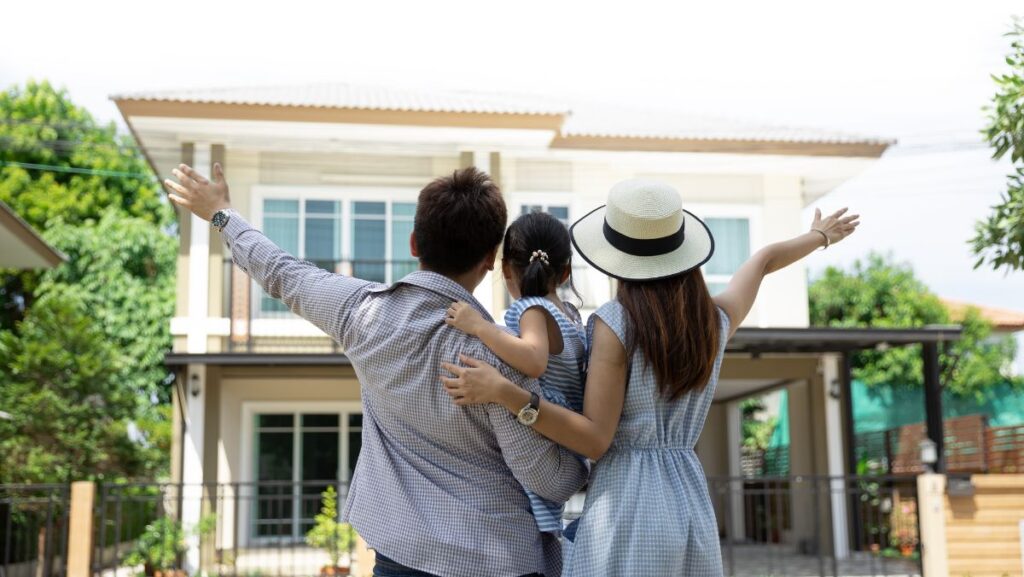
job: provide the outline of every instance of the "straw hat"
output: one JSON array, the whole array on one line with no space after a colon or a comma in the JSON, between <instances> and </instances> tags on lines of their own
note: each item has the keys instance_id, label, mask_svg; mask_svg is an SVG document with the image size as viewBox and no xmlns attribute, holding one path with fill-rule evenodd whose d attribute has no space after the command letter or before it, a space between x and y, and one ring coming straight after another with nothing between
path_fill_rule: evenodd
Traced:
<instances>
[{"instance_id":1,"label":"straw hat","mask_svg":"<svg viewBox=\"0 0 1024 577\"><path fill-rule=\"evenodd\" d=\"M574 223L570 230L572 241L578 252L589 264L611 277L629 281L647 281L667 278L680 275L706 263L714 253L714 240L705 223L683 208L680 194L668 184L638 179L630 179L617 184L610 190L607 205L597 208Z\"/></svg>"}]
</instances>

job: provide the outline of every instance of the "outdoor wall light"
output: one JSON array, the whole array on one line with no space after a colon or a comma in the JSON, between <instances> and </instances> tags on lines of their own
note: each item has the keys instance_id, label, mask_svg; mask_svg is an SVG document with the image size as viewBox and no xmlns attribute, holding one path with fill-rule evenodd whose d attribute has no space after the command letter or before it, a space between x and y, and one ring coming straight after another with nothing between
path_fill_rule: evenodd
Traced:
<instances>
[{"instance_id":1,"label":"outdoor wall light","mask_svg":"<svg viewBox=\"0 0 1024 577\"><path fill-rule=\"evenodd\" d=\"M190 392L193 397L198 397L201 392L201 382L200 378L198 374L193 373L190 377Z\"/></svg>"},{"instance_id":2,"label":"outdoor wall light","mask_svg":"<svg viewBox=\"0 0 1024 577\"><path fill-rule=\"evenodd\" d=\"M928 437L919 442L920 461L925 465L926 469L930 472L934 470L934 466L938 459L936 443Z\"/></svg>"}]
</instances>

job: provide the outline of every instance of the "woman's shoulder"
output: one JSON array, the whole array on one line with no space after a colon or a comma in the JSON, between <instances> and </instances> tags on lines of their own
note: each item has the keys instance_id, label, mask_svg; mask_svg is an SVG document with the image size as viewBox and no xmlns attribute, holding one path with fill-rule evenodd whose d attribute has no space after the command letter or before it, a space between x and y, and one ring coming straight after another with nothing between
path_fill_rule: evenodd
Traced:
<instances>
[{"instance_id":1,"label":"woman's shoulder","mask_svg":"<svg viewBox=\"0 0 1024 577\"><path fill-rule=\"evenodd\" d=\"M612 330L624 345L626 341L626 331L628 324L628 316L624 308L616 298L598 307L590 316L588 320L588 337L591 342L593 341L593 332L596 319L599 319Z\"/></svg>"}]
</instances>

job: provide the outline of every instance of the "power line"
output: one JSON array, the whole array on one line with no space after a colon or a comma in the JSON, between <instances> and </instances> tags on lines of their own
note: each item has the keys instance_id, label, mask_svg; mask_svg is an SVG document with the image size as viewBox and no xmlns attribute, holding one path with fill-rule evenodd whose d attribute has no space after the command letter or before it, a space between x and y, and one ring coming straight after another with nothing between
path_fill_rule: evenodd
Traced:
<instances>
[{"instance_id":1,"label":"power line","mask_svg":"<svg viewBox=\"0 0 1024 577\"><path fill-rule=\"evenodd\" d=\"M130 178L138 178L155 181L157 180L154 176L150 174L87 168L27 163L0 160L0 166L12 166L32 170L36 170L48 172L70 173L111 177Z\"/></svg>"}]
</instances>

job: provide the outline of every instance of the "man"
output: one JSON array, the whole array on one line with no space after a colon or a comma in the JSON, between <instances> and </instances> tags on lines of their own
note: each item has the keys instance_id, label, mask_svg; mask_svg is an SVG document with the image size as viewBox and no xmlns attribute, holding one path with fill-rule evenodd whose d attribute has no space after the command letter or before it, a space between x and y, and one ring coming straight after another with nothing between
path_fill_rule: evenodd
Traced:
<instances>
[{"instance_id":1,"label":"man","mask_svg":"<svg viewBox=\"0 0 1024 577\"><path fill-rule=\"evenodd\" d=\"M526 427L536 415L537 396L514 418L501 406L456 407L439 381L442 362L456 362L460 353L487 361L533 394L541 392L537 383L508 368L479 341L445 325L446 310L453 301L466 301L491 318L471 294L493 267L508 215L499 188L483 173L471 167L429 183L419 195L410 246L420 269L391 286L335 275L285 253L230 208L229 190L218 163L211 182L184 164L173 172L178 181L166 180L171 200L220 228L235 263L267 291L343 345L361 383L363 411L362 447L343 516L377 553L376 576L512 577L561 573L561 545L548 533L540 534L522 486L551 501L565 501L585 483L587 470L577 457Z\"/></svg>"}]
</instances>

